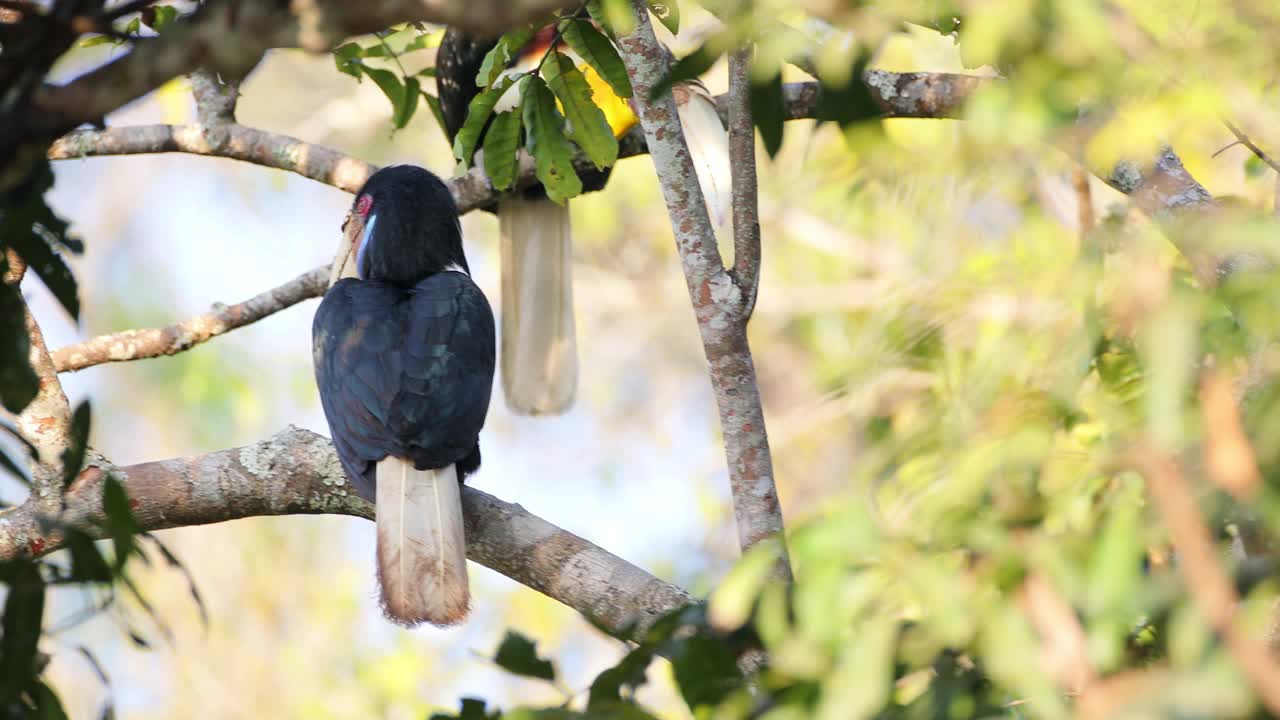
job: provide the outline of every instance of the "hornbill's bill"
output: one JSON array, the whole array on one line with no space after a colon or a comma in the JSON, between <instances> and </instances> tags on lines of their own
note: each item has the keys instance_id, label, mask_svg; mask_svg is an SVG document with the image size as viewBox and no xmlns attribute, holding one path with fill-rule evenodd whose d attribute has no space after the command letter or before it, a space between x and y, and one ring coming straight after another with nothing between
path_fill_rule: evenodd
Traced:
<instances>
[{"instance_id":1,"label":"hornbill's bill","mask_svg":"<svg viewBox=\"0 0 1280 720\"><path fill-rule=\"evenodd\" d=\"M497 203L500 231L502 337L500 346L503 388L507 406L514 412L530 415L564 413L574 399L578 370L571 281L571 233L569 208L551 201L539 185L526 191L505 196ZM711 216L717 227L725 223L731 198L727 137L712 99L700 82L684 81L673 88L682 122ZM437 55L436 76L446 133L452 141L465 122L470 101L481 91L474 81L485 57L498 40L477 38L452 27L446 31ZM582 71L615 136L622 136L638 121L627 101L615 94L610 85L568 47L559 47ZM532 70L542 60L556 34L551 26L538 33L517 55L507 73ZM608 178L608 170L582 177L584 191L601 190ZM495 113L510 111L519 100L518 84L506 93L494 108Z\"/></svg>"},{"instance_id":2,"label":"hornbill's bill","mask_svg":"<svg viewBox=\"0 0 1280 720\"><path fill-rule=\"evenodd\" d=\"M444 626L461 621L470 607L459 484L481 464L478 437L487 415L495 366L495 323L486 297L469 276L456 206L446 185L438 177L417 166L393 166L374 173L358 193L344 228L355 262L347 265L345 253L334 264L349 269L326 293L313 321L313 350L316 379L324 411L339 458L358 495L376 504L378 572L383 610L391 620L409 627L425 621Z\"/></svg>"}]
</instances>

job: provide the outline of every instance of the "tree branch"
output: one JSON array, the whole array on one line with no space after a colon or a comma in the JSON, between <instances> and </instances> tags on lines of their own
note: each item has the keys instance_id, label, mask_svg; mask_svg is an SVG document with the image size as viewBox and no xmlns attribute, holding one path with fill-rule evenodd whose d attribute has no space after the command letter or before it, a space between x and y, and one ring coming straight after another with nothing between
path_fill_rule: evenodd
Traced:
<instances>
[{"instance_id":1,"label":"tree branch","mask_svg":"<svg viewBox=\"0 0 1280 720\"><path fill-rule=\"evenodd\" d=\"M158 125L115 127L102 130L77 130L56 140L48 150L48 157L54 161L88 157L177 152L227 158L294 172L310 179L354 193L377 168L370 164L334 149L309 143L290 137L230 123L215 126L195 125Z\"/></svg>"},{"instance_id":2,"label":"tree branch","mask_svg":"<svg viewBox=\"0 0 1280 720\"><path fill-rule=\"evenodd\" d=\"M230 78L240 78L252 68L269 48L297 47L316 52L326 51L346 37L378 31L399 23L417 21L455 25L479 34L493 34L576 3L569 0L388 0L376 3L352 3L341 0L314 0L291 3L246 3L233 0L211 0L156 38L139 39L131 52L62 86L46 85L38 89L8 142L56 137L83 123L98 121L115 109L143 95L172 78L202 67Z\"/></svg>"},{"instance_id":3,"label":"tree branch","mask_svg":"<svg viewBox=\"0 0 1280 720\"><path fill-rule=\"evenodd\" d=\"M45 344L42 331L24 299L23 308L30 345L29 361L39 380L38 394L18 416L16 422L17 428L39 453L39 461L32 464L32 491L28 502L46 513L58 506L64 477L62 455L68 448L70 435L71 415L68 402Z\"/></svg>"},{"instance_id":4,"label":"tree branch","mask_svg":"<svg viewBox=\"0 0 1280 720\"><path fill-rule=\"evenodd\" d=\"M327 286L329 266L320 266L282 285L231 306L215 305L211 311L164 328L129 330L101 336L53 351L52 358L57 372L75 371L101 364L173 355L229 331L252 323L308 299L322 296Z\"/></svg>"},{"instance_id":5,"label":"tree branch","mask_svg":"<svg viewBox=\"0 0 1280 720\"><path fill-rule=\"evenodd\" d=\"M263 442L193 457L146 463L118 468L101 461L83 470L66 493L67 510L52 523L30 505L0 512L0 561L51 552L62 546L63 538L57 527L76 527L101 536L103 524L102 481L109 472L122 481L142 531L215 523L254 516L313 514L338 514L373 519L374 506L358 497L351 488L329 440L309 431L291 426ZM462 499L466 525L468 558L565 604L612 631L627 632L636 640L660 615L693 602L691 595L576 535L480 490L464 486Z\"/></svg>"},{"instance_id":6,"label":"tree branch","mask_svg":"<svg viewBox=\"0 0 1280 720\"><path fill-rule=\"evenodd\" d=\"M1192 489L1173 459L1158 448L1149 446L1135 449L1126 462L1145 477L1147 490L1160 514L1179 552L1178 570L1196 607L1225 645L1261 702L1273 714L1280 714L1280 665L1269 655L1265 644L1252 638L1234 619L1239 600L1232 581L1221 563L1220 554L1201 515Z\"/></svg>"},{"instance_id":7,"label":"tree branch","mask_svg":"<svg viewBox=\"0 0 1280 720\"><path fill-rule=\"evenodd\" d=\"M771 536L783 541L783 521L777 495L758 385L746 333L748 299L725 270L671 92L650 99L652 88L669 74L668 54L655 37L644 0L632 0L635 24L631 34L619 37L619 49L634 90L633 99L663 193L708 363L723 435L740 545L746 549ZM784 577L791 576L784 552L777 571Z\"/></svg>"},{"instance_id":8,"label":"tree branch","mask_svg":"<svg viewBox=\"0 0 1280 720\"><path fill-rule=\"evenodd\" d=\"M744 294L744 317L750 318L758 291L761 259L761 233L758 208L758 189L755 150L755 132L750 103L750 69L754 48L749 44L732 53L729 60L728 126L733 206L734 256L733 279Z\"/></svg>"}]
</instances>

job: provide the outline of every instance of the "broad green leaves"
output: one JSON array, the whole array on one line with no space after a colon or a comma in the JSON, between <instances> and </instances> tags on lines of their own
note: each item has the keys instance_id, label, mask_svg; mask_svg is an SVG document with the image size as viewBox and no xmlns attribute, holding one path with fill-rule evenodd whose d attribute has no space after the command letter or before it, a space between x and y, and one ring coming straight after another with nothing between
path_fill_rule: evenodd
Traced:
<instances>
[{"instance_id":1,"label":"broad green leaves","mask_svg":"<svg viewBox=\"0 0 1280 720\"><path fill-rule=\"evenodd\" d=\"M433 47L439 43L440 33L420 33L410 29L386 36L378 36L378 43L366 47L354 42L344 44L333 51L335 66L339 72L352 76L358 80L367 77L373 81L388 99L392 107L392 124L395 129L402 129L407 126L417 110L420 100L427 101L438 121L441 117L438 105L438 98L422 90L419 77L433 77L435 68L431 66L412 74L406 71L401 61L402 56L415 51ZM370 58L392 61L397 72L368 64L365 60ZM409 40L398 47L397 36L408 36Z\"/></svg>"},{"instance_id":2,"label":"broad green leaves","mask_svg":"<svg viewBox=\"0 0 1280 720\"><path fill-rule=\"evenodd\" d=\"M522 96L523 121L526 131L528 148L535 160L537 177L552 200L562 204L568 199L582 193L582 184L573 166L574 149L564 133L562 116L556 107L554 95L541 77L531 76L525 81Z\"/></svg>"},{"instance_id":3,"label":"broad green leaves","mask_svg":"<svg viewBox=\"0 0 1280 720\"><path fill-rule=\"evenodd\" d=\"M475 96L470 102L466 121L455 137L453 147L455 158L465 166L469 166L478 143L495 106L507 91L522 78L510 74Z\"/></svg>"},{"instance_id":4,"label":"broad green leaves","mask_svg":"<svg viewBox=\"0 0 1280 720\"><path fill-rule=\"evenodd\" d=\"M603 86L622 99L631 96L631 88L621 59L610 40L585 19L561 19L559 26L561 37L604 82L594 88L572 58L556 49L549 49L536 66L517 71L510 68L521 50L533 38L534 28L520 28L503 36L486 56L474 81L483 89L471 100L466 120L453 139L454 156L464 167L469 166L478 147L483 147L483 166L495 189L510 189L517 178L519 148L525 147L535 160L536 174L550 198L560 203L581 193L583 186L573 166L573 157L579 148L598 169L613 166L618 156L618 141L594 94Z\"/></svg>"},{"instance_id":5,"label":"broad green leaves","mask_svg":"<svg viewBox=\"0 0 1280 720\"><path fill-rule=\"evenodd\" d=\"M491 87L497 81L499 76L514 62L519 52L534 36L536 28L525 26L505 33L485 57L475 79L476 85L483 88Z\"/></svg>"},{"instance_id":6,"label":"broad green leaves","mask_svg":"<svg viewBox=\"0 0 1280 720\"><path fill-rule=\"evenodd\" d=\"M517 155L522 128L522 113L516 110L496 114L486 133L483 156L485 172L496 189L505 190L512 186L516 178L518 168Z\"/></svg>"},{"instance_id":7,"label":"broad green leaves","mask_svg":"<svg viewBox=\"0 0 1280 720\"><path fill-rule=\"evenodd\" d=\"M609 84L614 93L623 98L630 98L633 92L624 64L613 43L590 23L580 19L572 19L565 24L562 36L568 45Z\"/></svg>"},{"instance_id":8,"label":"broad green leaves","mask_svg":"<svg viewBox=\"0 0 1280 720\"><path fill-rule=\"evenodd\" d=\"M559 101L568 122L569 135L578 145L598 169L613 165L617 161L618 144L601 109L592 100L592 91L582 73L566 55L553 50L544 67L546 82Z\"/></svg>"}]
</instances>

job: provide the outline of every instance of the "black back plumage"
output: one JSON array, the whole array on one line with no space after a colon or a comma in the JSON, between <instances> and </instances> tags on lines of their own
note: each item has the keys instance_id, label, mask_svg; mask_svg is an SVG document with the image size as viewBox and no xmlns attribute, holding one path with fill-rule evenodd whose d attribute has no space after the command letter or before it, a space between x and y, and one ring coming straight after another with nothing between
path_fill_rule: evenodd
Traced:
<instances>
[{"instance_id":1,"label":"black back plumage","mask_svg":"<svg viewBox=\"0 0 1280 720\"><path fill-rule=\"evenodd\" d=\"M372 194L378 234L371 239L361 274L372 279L342 279L329 289L313 320L313 352L316 378L325 415L340 459L360 496L373 500L376 462L390 455L411 459L419 470L457 464L459 479L476 470L480 461L478 438L488 409L495 366L495 329L492 311L483 293L464 271L446 269L452 266L466 267L457 230L457 212L444 184L421 168L389 168L374 175L358 195Z\"/></svg>"}]
</instances>

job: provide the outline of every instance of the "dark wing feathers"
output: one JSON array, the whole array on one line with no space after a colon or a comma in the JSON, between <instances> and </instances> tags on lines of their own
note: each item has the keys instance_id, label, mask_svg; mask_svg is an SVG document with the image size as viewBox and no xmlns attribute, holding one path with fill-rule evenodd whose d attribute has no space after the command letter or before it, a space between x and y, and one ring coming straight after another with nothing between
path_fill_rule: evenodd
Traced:
<instances>
[{"instance_id":1,"label":"dark wing feathers","mask_svg":"<svg viewBox=\"0 0 1280 720\"><path fill-rule=\"evenodd\" d=\"M462 272L444 272L426 278L408 291L383 283L344 279L329 289L315 315L313 333L315 371L324 411L340 458L360 495L372 500L376 462L389 455L411 458L419 469L441 467L458 462L463 473L472 471L478 463L478 435L487 415L495 364L495 332L492 312L480 289Z\"/></svg>"}]
</instances>

